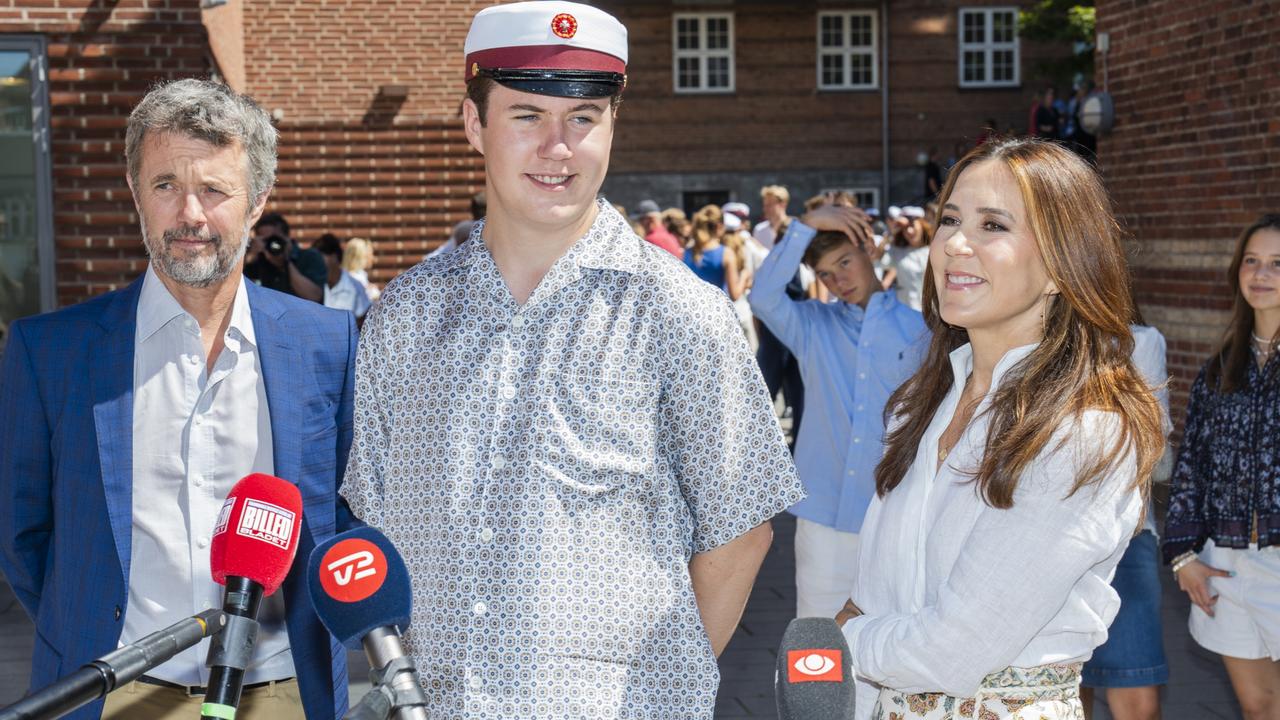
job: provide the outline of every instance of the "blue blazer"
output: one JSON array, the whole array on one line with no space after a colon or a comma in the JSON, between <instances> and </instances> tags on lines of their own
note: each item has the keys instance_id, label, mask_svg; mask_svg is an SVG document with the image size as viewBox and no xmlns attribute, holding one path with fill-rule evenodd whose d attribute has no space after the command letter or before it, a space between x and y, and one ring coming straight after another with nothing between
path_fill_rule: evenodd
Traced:
<instances>
[{"instance_id":1,"label":"blue blazer","mask_svg":"<svg viewBox=\"0 0 1280 720\"><path fill-rule=\"evenodd\" d=\"M37 690L117 647L126 603L131 554L133 379L136 314L142 278L126 288L59 311L17 321L12 325L0 372L0 566L36 627L31 684ZM314 546L353 524L351 513L337 495L352 439L354 367L357 337L353 316L248 283L247 289L271 420L276 475L298 485L304 502L301 537L294 565L282 588L287 609L287 628L306 716L313 719L342 718L349 703L345 649L321 625L309 600L305 579L306 562ZM101 700L67 716L79 720L101 717Z\"/></svg>"}]
</instances>

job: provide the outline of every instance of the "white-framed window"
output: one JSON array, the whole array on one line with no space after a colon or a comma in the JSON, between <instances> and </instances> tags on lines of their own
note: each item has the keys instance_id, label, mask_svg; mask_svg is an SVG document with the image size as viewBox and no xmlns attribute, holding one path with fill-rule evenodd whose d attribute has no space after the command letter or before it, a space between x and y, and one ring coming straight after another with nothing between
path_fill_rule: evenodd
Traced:
<instances>
[{"instance_id":1,"label":"white-framed window","mask_svg":"<svg viewBox=\"0 0 1280 720\"><path fill-rule=\"evenodd\" d=\"M1001 87L1018 86L1020 82L1020 48L1018 34L1018 7L973 7L959 9L958 44L958 70L960 87Z\"/></svg>"},{"instance_id":2,"label":"white-framed window","mask_svg":"<svg viewBox=\"0 0 1280 720\"><path fill-rule=\"evenodd\" d=\"M735 85L733 13L702 13L678 13L673 15L673 85L675 93L733 93Z\"/></svg>"},{"instance_id":3,"label":"white-framed window","mask_svg":"<svg viewBox=\"0 0 1280 720\"><path fill-rule=\"evenodd\" d=\"M875 11L826 11L818 13L817 36L817 88L821 90L851 90L874 89L878 88L877 37L877 17Z\"/></svg>"}]
</instances>

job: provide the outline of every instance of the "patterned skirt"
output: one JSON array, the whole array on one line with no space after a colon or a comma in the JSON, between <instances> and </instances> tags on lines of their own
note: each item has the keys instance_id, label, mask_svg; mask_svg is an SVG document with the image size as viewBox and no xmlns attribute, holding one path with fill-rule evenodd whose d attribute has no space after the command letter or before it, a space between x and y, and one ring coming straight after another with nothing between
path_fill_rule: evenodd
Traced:
<instances>
[{"instance_id":1,"label":"patterned skirt","mask_svg":"<svg viewBox=\"0 0 1280 720\"><path fill-rule=\"evenodd\" d=\"M1046 665L1030 668L1009 667L986 676L974 697L959 698L939 693L904 694L891 689L883 689L873 713L873 720L1085 720L1079 693L1081 664L1067 665Z\"/></svg>"}]
</instances>

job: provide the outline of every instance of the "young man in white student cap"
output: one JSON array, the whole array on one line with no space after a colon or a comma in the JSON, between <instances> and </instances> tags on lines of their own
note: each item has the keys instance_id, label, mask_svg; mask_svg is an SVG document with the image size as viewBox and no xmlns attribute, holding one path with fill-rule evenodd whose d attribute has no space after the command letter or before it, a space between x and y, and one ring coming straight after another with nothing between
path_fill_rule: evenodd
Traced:
<instances>
[{"instance_id":1,"label":"young man in white student cap","mask_svg":"<svg viewBox=\"0 0 1280 720\"><path fill-rule=\"evenodd\" d=\"M712 718L718 679L716 659L735 627L771 537L768 519L803 496L762 382L726 294L694 276L670 254L634 235L627 221L597 194L607 170L619 97L626 83L626 28L602 10L567 2L526 2L487 8L475 16L466 44L464 121L468 140L485 157L488 212L460 250L425 261L390 284L364 326L358 363L355 440L342 491L359 517L385 531L403 552L413 577L415 604L407 641L435 718Z\"/></svg>"}]
</instances>

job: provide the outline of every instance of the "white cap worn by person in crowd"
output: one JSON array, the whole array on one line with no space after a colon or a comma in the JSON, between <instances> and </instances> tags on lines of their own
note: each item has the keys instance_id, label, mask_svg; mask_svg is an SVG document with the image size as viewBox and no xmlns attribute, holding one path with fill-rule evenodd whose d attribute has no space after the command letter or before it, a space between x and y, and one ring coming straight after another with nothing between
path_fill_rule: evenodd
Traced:
<instances>
[{"instance_id":1,"label":"white cap worn by person in crowd","mask_svg":"<svg viewBox=\"0 0 1280 720\"><path fill-rule=\"evenodd\" d=\"M731 232L736 232L742 228L743 224L741 218L735 214L722 211L722 220L726 231Z\"/></svg>"},{"instance_id":2,"label":"white cap worn by person in crowd","mask_svg":"<svg viewBox=\"0 0 1280 720\"><path fill-rule=\"evenodd\" d=\"M721 208L722 214L727 215L731 214L736 216L741 220L745 221L749 219L750 215L750 209L748 205L744 203L735 201L727 203Z\"/></svg>"},{"instance_id":3,"label":"white cap worn by person in crowd","mask_svg":"<svg viewBox=\"0 0 1280 720\"><path fill-rule=\"evenodd\" d=\"M551 1L529 1L488 7L475 15L465 42L466 69L465 78L486 77L512 90L558 97L597 98L614 96L625 87L628 50L626 28L607 12L580 3Z\"/></svg>"},{"instance_id":4,"label":"white cap worn by person in crowd","mask_svg":"<svg viewBox=\"0 0 1280 720\"><path fill-rule=\"evenodd\" d=\"M887 208L887 215L891 220L895 220L900 217L903 213L901 208L895 205L892 205Z\"/></svg>"},{"instance_id":5,"label":"white cap worn by person in crowd","mask_svg":"<svg viewBox=\"0 0 1280 720\"><path fill-rule=\"evenodd\" d=\"M922 219L925 217L925 213L924 209L918 206L909 206L902 208L902 214L909 218L918 219Z\"/></svg>"}]
</instances>

